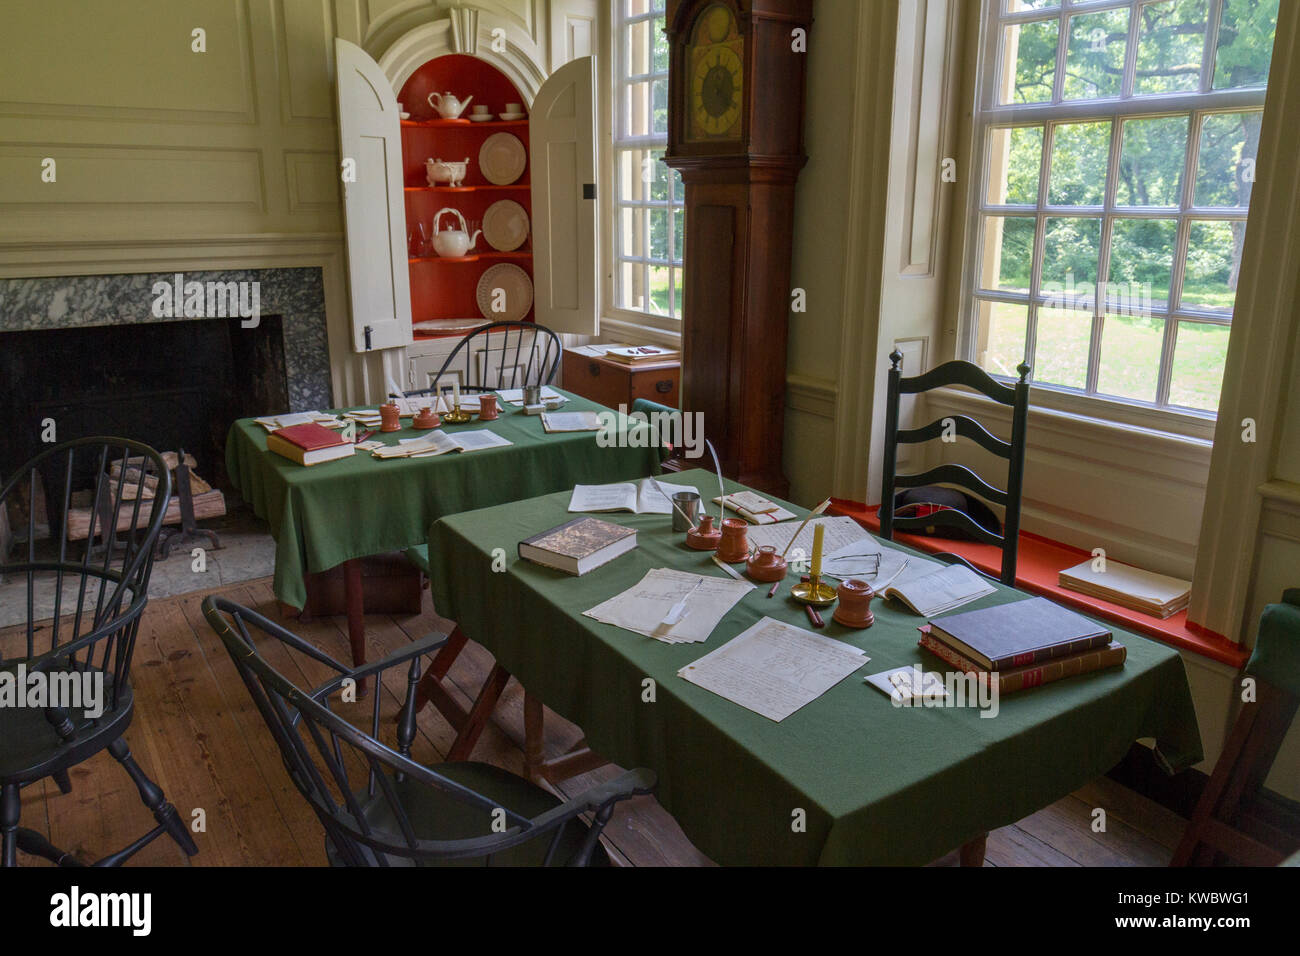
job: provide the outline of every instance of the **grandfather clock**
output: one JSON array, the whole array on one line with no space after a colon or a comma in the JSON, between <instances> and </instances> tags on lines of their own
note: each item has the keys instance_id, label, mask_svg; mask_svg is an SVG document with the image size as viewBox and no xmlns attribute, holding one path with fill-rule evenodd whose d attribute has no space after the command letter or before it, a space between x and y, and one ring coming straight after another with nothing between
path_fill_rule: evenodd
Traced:
<instances>
[{"instance_id":1,"label":"grandfather clock","mask_svg":"<svg viewBox=\"0 0 1300 956\"><path fill-rule=\"evenodd\" d=\"M789 493L782 462L788 308L791 302L791 256L795 183L805 160L802 137L806 52L813 0L667 0L666 31L670 45L668 140L665 163L680 172L685 188L684 308L682 409L703 413L705 435L714 443L728 476L781 497Z\"/></svg>"}]
</instances>

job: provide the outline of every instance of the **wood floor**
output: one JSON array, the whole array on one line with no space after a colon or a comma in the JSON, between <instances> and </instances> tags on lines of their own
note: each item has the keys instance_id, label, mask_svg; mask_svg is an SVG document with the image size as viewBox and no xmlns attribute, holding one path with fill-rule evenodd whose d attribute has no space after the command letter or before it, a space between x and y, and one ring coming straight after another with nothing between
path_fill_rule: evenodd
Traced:
<instances>
[{"instance_id":1,"label":"wood floor","mask_svg":"<svg viewBox=\"0 0 1300 956\"><path fill-rule=\"evenodd\" d=\"M131 865L274 866L325 865L322 830L288 779L273 743L217 638L202 619L200 592L151 602L144 617L133 667L137 714L127 738L138 761L188 821L201 809L206 829L193 835L201 853L191 861L165 836L138 853ZM1064 799L988 837L986 860L988 866L1162 866L1168 863L1185 822L1170 811L1102 777ZM44 832L54 843L90 860L122 846L151 827L153 822L124 771L105 753L71 771L73 792L63 796L49 779L23 790L21 825ZM712 865L652 797L623 802L606 830L606 845L615 864L645 866ZM522 773L523 693L513 678L472 756ZM368 659L374 659L431 630L451 629L429 609L418 617L367 616ZM449 674L451 691L467 707L493 662L484 649L471 642ZM440 761L452 742L452 730L432 706L422 712L412 756L427 763ZM304 622L285 620L286 625L342 661L347 659L346 625L341 617ZM275 619L280 616L267 579L226 588L220 592ZM577 728L547 711L547 753L560 754L581 736ZM617 771L610 766L565 782L560 792L572 795ZM403 685L400 674L382 689L384 713L395 715ZM1093 832L1093 809L1106 808L1106 830ZM956 865L956 851L935 864ZM45 862L20 855L22 865L41 865Z\"/></svg>"}]
</instances>

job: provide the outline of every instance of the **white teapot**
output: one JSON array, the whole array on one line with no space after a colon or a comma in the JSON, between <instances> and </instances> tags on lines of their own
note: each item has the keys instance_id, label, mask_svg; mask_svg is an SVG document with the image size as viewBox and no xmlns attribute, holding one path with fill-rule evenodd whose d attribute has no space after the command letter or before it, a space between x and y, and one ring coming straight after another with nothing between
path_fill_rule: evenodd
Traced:
<instances>
[{"instance_id":1,"label":"white teapot","mask_svg":"<svg viewBox=\"0 0 1300 956\"><path fill-rule=\"evenodd\" d=\"M434 231L432 241L435 252L441 257L463 257L472 249L481 233L481 229L470 236L466 222L459 210L446 206L434 216L432 224ZM441 230L440 219L446 213L452 213L458 218L460 229Z\"/></svg>"},{"instance_id":2,"label":"white teapot","mask_svg":"<svg viewBox=\"0 0 1300 956\"><path fill-rule=\"evenodd\" d=\"M427 97L430 106L434 109L445 119L457 119L469 105L474 96L470 96L463 101L449 92L442 93L432 92Z\"/></svg>"}]
</instances>

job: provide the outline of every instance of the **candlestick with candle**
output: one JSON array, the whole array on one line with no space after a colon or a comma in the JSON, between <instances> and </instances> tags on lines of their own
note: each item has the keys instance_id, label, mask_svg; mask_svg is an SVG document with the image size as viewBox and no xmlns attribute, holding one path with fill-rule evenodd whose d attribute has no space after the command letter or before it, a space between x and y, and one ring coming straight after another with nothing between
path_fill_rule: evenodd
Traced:
<instances>
[{"instance_id":1,"label":"candlestick with candle","mask_svg":"<svg viewBox=\"0 0 1300 956\"><path fill-rule=\"evenodd\" d=\"M803 603L824 606L834 603L837 597L836 589L820 581L825 529L824 524L814 524L814 537L809 578L793 586L791 593L794 598Z\"/></svg>"},{"instance_id":2,"label":"candlestick with candle","mask_svg":"<svg viewBox=\"0 0 1300 956\"><path fill-rule=\"evenodd\" d=\"M468 422L472 417L470 412L462 410L460 406L460 389L458 380L453 379L452 384L452 401L453 407L451 411L442 416L443 420L448 423L457 424Z\"/></svg>"}]
</instances>

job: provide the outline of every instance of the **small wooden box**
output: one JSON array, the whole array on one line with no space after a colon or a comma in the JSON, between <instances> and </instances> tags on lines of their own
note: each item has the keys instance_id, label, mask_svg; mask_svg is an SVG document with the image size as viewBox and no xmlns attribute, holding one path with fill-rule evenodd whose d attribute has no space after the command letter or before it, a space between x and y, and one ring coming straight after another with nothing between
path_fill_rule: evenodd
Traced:
<instances>
[{"instance_id":1,"label":"small wooden box","mask_svg":"<svg viewBox=\"0 0 1300 956\"><path fill-rule=\"evenodd\" d=\"M563 353L562 376L562 387L583 397L614 409L624 404L630 411L634 399L642 398L674 408L679 407L680 376L680 361L676 359L633 366L583 354L567 349Z\"/></svg>"}]
</instances>

